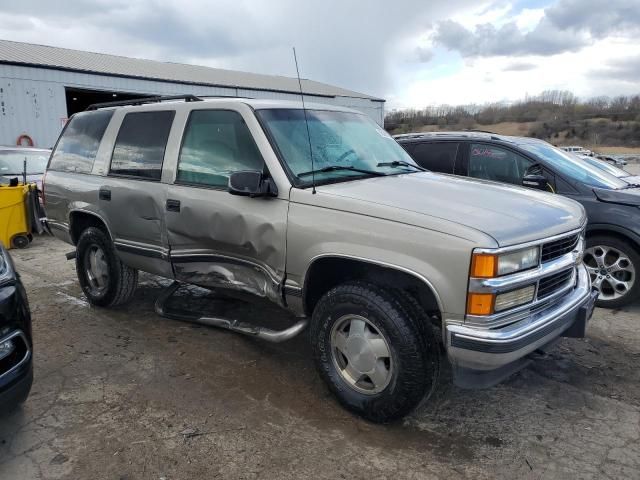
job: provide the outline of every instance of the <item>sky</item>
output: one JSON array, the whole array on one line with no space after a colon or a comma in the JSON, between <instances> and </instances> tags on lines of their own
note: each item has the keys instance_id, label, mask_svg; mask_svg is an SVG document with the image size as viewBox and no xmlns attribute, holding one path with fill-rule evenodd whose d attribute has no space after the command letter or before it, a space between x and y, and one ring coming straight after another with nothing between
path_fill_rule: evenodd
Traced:
<instances>
[{"instance_id":1,"label":"sky","mask_svg":"<svg viewBox=\"0 0 640 480\"><path fill-rule=\"evenodd\" d=\"M0 38L4 39L143 58L271 74L296 76L291 47L296 46L301 76L387 99L387 109L512 101L550 89L570 90L581 98L640 94L640 0L526 0L504 1L459 0L434 1L424 0L266 0L67 0L61 3L48 0L0 1Z\"/></svg>"}]
</instances>

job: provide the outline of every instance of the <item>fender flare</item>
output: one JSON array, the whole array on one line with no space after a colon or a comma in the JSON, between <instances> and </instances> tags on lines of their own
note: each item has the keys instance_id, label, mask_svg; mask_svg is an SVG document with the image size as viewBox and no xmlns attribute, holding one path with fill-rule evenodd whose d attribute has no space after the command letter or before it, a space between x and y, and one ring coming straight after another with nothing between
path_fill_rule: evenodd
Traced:
<instances>
[{"instance_id":1,"label":"fender flare","mask_svg":"<svg viewBox=\"0 0 640 480\"><path fill-rule=\"evenodd\" d=\"M592 224L588 223L586 230L587 237L590 232L597 231L602 231L614 233L618 234L627 238L633 242L636 247L640 248L640 234L633 231L624 227L618 225L601 223L596 224Z\"/></svg>"},{"instance_id":2,"label":"fender flare","mask_svg":"<svg viewBox=\"0 0 640 480\"><path fill-rule=\"evenodd\" d=\"M404 267L389 263L368 258L336 253L325 253L313 257L310 261L305 272L301 293L303 300L306 298L309 276L312 266L319 260L327 258L334 258L358 261L364 263L368 263L376 266L398 271L410 275L427 286L434 296L437 305L440 312L444 312L444 306L437 290L432 283L424 276L410 269Z\"/></svg>"}]
</instances>

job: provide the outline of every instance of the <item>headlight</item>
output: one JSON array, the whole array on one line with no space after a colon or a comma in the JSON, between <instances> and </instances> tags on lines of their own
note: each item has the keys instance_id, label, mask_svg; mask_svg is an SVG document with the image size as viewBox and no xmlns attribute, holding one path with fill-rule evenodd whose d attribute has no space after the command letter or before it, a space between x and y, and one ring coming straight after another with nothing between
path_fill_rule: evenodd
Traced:
<instances>
[{"instance_id":1,"label":"headlight","mask_svg":"<svg viewBox=\"0 0 640 480\"><path fill-rule=\"evenodd\" d=\"M11 274L9 265L7 257L7 252L3 249L0 243L0 283L2 283L9 278Z\"/></svg>"},{"instance_id":2,"label":"headlight","mask_svg":"<svg viewBox=\"0 0 640 480\"><path fill-rule=\"evenodd\" d=\"M6 261L4 252L0 247L0 280L7 272L8 268L7 261Z\"/></svg>"},{"instance_id":3,"label":"headlight","mask_svg":"<svg viewBox=\"0 0 640 480\"><path fill-rule=\"evenodd\" d=\"M532 302L534 297L535 289L534 285L527 286L527 287L505 293L498 294L495 299L494 311L498 312Z\"/></svg>"},{"instance_id":4,"label":"headlight","mask_svg":"<svg viewBox=\"0 0 640 480\"><path fill-rule=\"evenodd\" d=\"M474 253L472 261L471 276L478 278L491 278L521 271L536 267L539 263L539 247L536 246L512 252L500 254L480 253Z\"/></svg>"},{"instance_id":5,"label":"headlight","mask_svg":"<svg viewBox=\"0 0 640 480\"><path fill-rule=\"evenodd\" d=\"M535 290L535 285L530 285L526 287L499 294L491 293L479 293L469 292L467 302L467 314L472 315L484 316L489 315L532 302L534 298Z\"/></svg>"},{"instance_id":6,"label":"headlight","mask_svg":"<svg viewBox=\"0 0 640 480\"><path fill-rule=\"evenodd\" d=\"M12 340L7 340L7 341L0 343L0 360L8 356L14 351L15 347L15 346Z\"/></svg>"}]
</instances>

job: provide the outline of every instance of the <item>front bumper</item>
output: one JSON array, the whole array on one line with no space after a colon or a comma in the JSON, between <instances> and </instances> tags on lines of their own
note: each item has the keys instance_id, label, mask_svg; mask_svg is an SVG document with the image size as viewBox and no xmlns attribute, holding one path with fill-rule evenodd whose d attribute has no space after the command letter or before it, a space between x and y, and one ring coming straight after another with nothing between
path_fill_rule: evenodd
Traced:
<instances>
[{"instance_id":1,"label":"front bumper","mask_svg":"<svg viewBox=\"0 0 640 480\"><path fill-rule=\"evenodd\" d=\"M557 303L514 324L494 329L485 329L458 324L446 325L446 343L449 358L453 366L454 381L457 385L465 387L487 387L498 383L508 376L526 365L529 360L527 356L533 352L542 348L562 335L575 337L584 336L586 325L592 314L597 293L592 291L589 277L584 265L579 265L576 287Z\"/></svg>"},{"instance_id":2,"label":"front bumper","mask_svg":"<svg viewBox=\"0 0 640 480\"><path fill-rule=\"evenodd\" d=\"M0 247L0 254L4 255L9 267L0 286L0 345L10 341L14 348L7 354L3 354L0 360L0 413L5 412L25 400L30 390L33 377L33 370L32 361L33 351L31 331L31 316L25 290L19 277L16 273L9 255Z\"/></svg>"},{"instance_id":3,"label":"front bumper","mask_svg":"<svg viewBox=\"0 0 640 480\"><path fill-rule=\"evenodd\" d=\"M28 341L24 333L20 330L16 330L0 338L0 344L6 341L14 342L15 350L11 355L0 360L0 412L8 411L26 399L30 391L33 377L32 352Z\"/></svg>"}]
</instances>

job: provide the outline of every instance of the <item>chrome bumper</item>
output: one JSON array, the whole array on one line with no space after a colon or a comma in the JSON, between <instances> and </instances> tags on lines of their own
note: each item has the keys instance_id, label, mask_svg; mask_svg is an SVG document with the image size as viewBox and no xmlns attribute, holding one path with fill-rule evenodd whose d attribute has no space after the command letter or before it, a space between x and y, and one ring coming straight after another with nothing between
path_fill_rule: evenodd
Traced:
<instances>
[{"instance_id":1,"label":"chrome bumper","mask_svg":"<svg viewBox=\"0 0 640 480\"><path fill-rule=\"evenodd\" d=\"M501 328L489 329L456 324L446 325L446 343L449 358L454 367L454 375L457 370L489 371L496 370L515 364L524 357L554 340L579 320L586 324L592 313L596 295L592 295L590 279L585 267L581 263L577 268L577 281L575 289L547 308L513 324ZM490 383L498 383L502 378Z\"/></svg>"}]
</instances>

